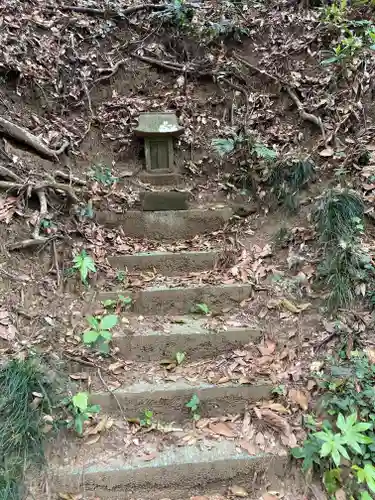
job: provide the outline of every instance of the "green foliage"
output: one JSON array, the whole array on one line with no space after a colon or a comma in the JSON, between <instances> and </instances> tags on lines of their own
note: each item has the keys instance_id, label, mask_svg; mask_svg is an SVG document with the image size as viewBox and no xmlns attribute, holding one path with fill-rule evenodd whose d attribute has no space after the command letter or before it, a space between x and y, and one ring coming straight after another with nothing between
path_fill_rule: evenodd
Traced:
<instances>
[{"instance_id":1,"label":"green foliage","mask_svg":"<svg viewBox=\"0 0 375 500\"><path fill-rule=\"evenodd\" d=\"M100 412L100 405L89 405L89 397L88 393L84 392L78 392L74 396L64 399L61 404L66 407L71 414L72 418L67 424L67 428L74 428L78 435L83 435L83 430L84 422L88 420L95 414Z\"/></svg>"},{"instance_id":2,"label":"green foliage","mask_svg":"<svg viewBox=\"0 0 375 500\"><path fill-rule=\"evenodd\" d=\"M97 182L102 185L107 187L112 185L118 181L118 178L114 177L111 172L110 168L101 164L97 165L95 165L93 169L90 171L90 177Z\"/></svg>"},{"instance_id":3,"label":"green foliage","mask_svg":"<svg viewBox=\"0 0 375 500\"><path fill-rule=\"evenodd\" d=\"M266 147L264 144L259 143L255 143L252 148L252 153L253 153L259 158L271 163L276 160L277 156L277 154L275 150L271 148Z\"/></svg>"},{"instance_id":4,"label":"green foliage","mask_svg":"<svg viewBox=\"0 0 375 500\"><path fill-rule=\"evenodd\" d=\"M250 34L250 30L246 28L239 25L233 21L228 19L221 19L220 22L215 22L207 21L202 30L202 34L209 42L220 39L232 39L235 41L240 42L244 37L248 37Z\"/></svg>"},{"instance_id":5,"label":"green foliage","mask_svg":"<svg viewBox=\"0 0 375 500\"><path fill-rule=\"evenodd\" d=\"M370 498L369 491L375 493L375 434L374 430L375 416L375 366L370 363L366 355L353 351L349 360L342 359L337 363L331 358L327 360L329 372L317 374L319 385L324 391L321 403L321 409L330 417L330 421L326 420L319 424L314 419L309 427L310 431L302 447L293 449L291 454L296 458L303 459L302 467L306 472L312 468L323 471L323 482L329 495L333 495L339 489L344 487L351 498L358 498L365 499Z\"/></svg>"},{"instance_id":6,"label":"green foliage","mask_svg":"<svg viewBox=\"0 0 375 500\"><path fill-rule=\"evenodd\" d=\"M342 191L331 190L323 197L314 215L317 232L324 246L324 253L321 265L319 267L319 277L325 285L329 287L331 291L327 302L331 311L341 307L348 307L360 292L365 295L366 286L374 281L375 276L370 256L361 246L360 237L364 230L364 205L359 195L353 191L346 190Z\"/></svg>"},{"instance_id":7,"label":"green foliage","mask_svg":"<svg viewBox=\"0 0 375 500\"><path fill-rule=\"evenodd\" d=\"M39 361L33 358L29 358L25 360L14 360L2 366L0 372L0 498L4 500L20 500L24 492L22 485L25 473L32 464L33 467L43 465L44 459L45 424L44 419L45 415L50 415L52 410L51 405L55 403L56 395L55 389L46 376L46 370Z\"/></svg>"},{"instance_id":8,"label":"green foliage","mask_svg":"<svg viewBox=\"0 0 375 500\"><path fill-rule=\"evenodd\" d=\"M102 353L105 354L109 353L109 343L112 338L112 334L109 330L116 326L118 322L118 315L105 315L101 319L93 316L88 316L87 321L91 328L83 333L83 340L84 344L88 345L97 349Z\"/></svg>"},{"instance_id":9,"label":"green foliage","mask_svg":"<svg viewBox=\"0 0 375 500\"><path fill-rule=\"evenodd\" d=\"M175 358L177 365L178 365L182 364L185 359L186 355L186 353L184 352L177 352L175 356Z\"/></svg>"},{"instance_id":10,"label":"green foliage","mask_svg":"<svg viewBox=\"0 0 375 500\"><path fill-rule=\"evenodd\" d=\"M236 146L237 142L237 140L232 138L216 138L212 139L211 144L215 152L221 157L223 157L233 152Z\"/></svg>"},{"instance_id":11,"label":"green foliage","mask_svg":"<svg viewBox=\"0 0 375 500\"><path fill-rule=\"evenodd\" d=\"M147 428L151 427L151 426L153 422L153 411L149 410L145 410L143 413L142 417L140 420L140 426L143 427L147 427Z\"/></svg>"},{"instance_id":12,"label":"green foliage","mask_svg":"<svg viewBox=\"0 0 375 500\"><path fill-rule=\"evenodd\" d=\"M118 271L116 275L116 280L121 283L123 283L125 281L126 277L126 273L123 271Z\"/></svg>"},{"instance_id":13,"label":"green foliage","mask_svg":"<svg viewBox=\"0 0 375 500\"><path fill-rule=\"evenodd\" d=\"M200 419L200 402L199 397L195 394L193 394L189 401L185 404L185 407L189 409L191 415L194 421L196 421Z\"/></svg>"},{"instance_id":14,"label":"green foliage","mask_svg":"<svg viewBox=\"0 0 375 500\"><path fill-rule=\"evenodd\" d=\"M340 191L336 190L330 190L322 198L315 212L314 217L318 234L321 240L325 243L331 243L336 244L341 240L351 240L357 233L356 221L362 221L364 217L364 205L362 199L355 191L347 190Z\"/></svg>"},{"instance_id":15,"label":"green foliage","mask_svg":"<svg viewBox=\"0 0 375 500\"><path fill-rule=\"evenodd\" d=\"M345 35L335 48L333 48L333 56L326 59L321 62L322 65L327 65L337 63L344 63L350 60L362 49L363 45L363 41L361 37L357 36L351 31L347 31Z\"/></svg>"},{"instance_id":16,"label":"green foliage","mask_svg":"<svg viewBox=\"0 0 375 500\"><path fill-rule=\"evenodd\" d=\"M339 0L333 2L330 4L324 6L321 13L321 17L323 21L328 22L335 24L339 24L346 19L347 15L348 8L348 4L347 0Z\"/></svg>"},{"instance_id":17,"label":"green foliage","mask_svg":"<svg viewBox=\"0 0 375 500\"><path fill-rule=\"evenodd\" d=\"M94 261L91 256L87 255L86 251L83 249L80 253L73 258L73 264L72 269L79 272L81 280L83 284L87 284L88 273L91 272L95 273L97 270Z\"/></svg>"},{"instance_id":18,"label":"green foliage","mask_svg":"<svg viewBox=\"0 0 375 500\"><path fill-rule=\"evenodd\" d=\"M204 303L196 303L192 308L192 312L204 315L208 315L210 312L208 305Z\"/></svg>"},{"instance_id":19,"label":"green foliage","mask_svg":"<svg viewBox=\"0 0 375 500\"><path fill-rule=\"evenodd\" d=\"M129 307L132 303L132 298L128 297L125 296L120 294L116 300L112 299L107 299L103 301L102 302L103 307L106 309L112 310L117 309L124 309Z\"/></svg>"},{"instance_id":20,"label":"green foliage","mask_svg":"<svg viewBox=\"0 0 375 500\"><path fill-rule=\"evenodd\" d=\"M160 22L163 26L177 28L183 30L189 28L194 12L192 8L186 4L185 0L172 0L168 3L166 3L166 8L162 10L151 13L150 19L155 19Z\"/></svg>"},{"instance_id":21,"label":"green foliage","mask_svg":"<svg viewBox=\"0 0 375 500\"><path fill-rule=\"evenodd\" d=\"M308 158L306 159L298 159L286 161L281 161L275 164L270 173L267 184L270 186L271 190L276 197L278 201L283 203L289 210L295 210L298 206L298 193L313 179L315 172L315 164Z\"/></svg>"}]
</instances>

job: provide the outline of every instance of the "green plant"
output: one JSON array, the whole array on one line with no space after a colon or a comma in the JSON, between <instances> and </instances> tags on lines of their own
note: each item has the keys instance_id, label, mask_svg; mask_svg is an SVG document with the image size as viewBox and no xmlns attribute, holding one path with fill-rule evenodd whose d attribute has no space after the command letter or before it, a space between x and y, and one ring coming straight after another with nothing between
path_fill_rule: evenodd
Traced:
<instances>
[{"instance_id":1,"label":"green plant","mask_svg":"<svg viewBox=\"0 0 375 500\"><path fill-rule=\"evenodd\" d=\"M182 364L185 359L186 355L186 353L184 352L177 352L175 356L175 358L177 365L178 365Z\"/></svg>"},{"instance_id":2,"label":"green plant","mask_svg":"<svg viewBox=\"0 0 375 500\"><path fill-rule=\"evenodd\" d=\"M349 358L344 357L344 352L341 359L327 358L326 364L327 370L321 371L317 376L318 385L323 393L317 410L328 418L320 423L312 417L309 421L309 433L301 448L292 449L293 457L303 459L302 467L306 472L312 468L323 472L323 481L328 494L332 495L339 489L344 487L350 498L363 499L369 498L369 491L375 494L375 434L374 430L375 416L375 367L363 352L352 351Z\"/></svg>"},{"instance_id":3,"label":"green plant","mask_svg":"<svg viewBox=\"0 0 375 500\"><path fill-rule=\"evenodd\" d=\"M106 309L114 310L115 309L124 309L128 307L132 304L132 298L128 297L124 297L126 296L120 294L116 300L114 299L107 299L103 301L102 302L103 307Z\"/></svg>"},{"instance_id":4,"label":"green plant","mask_svg":"<svg viewBox=\"0 0 375 500\"><path fill-rule=\"evenodd\" d=\"M196 303L192 308L192 312L204 315L208 315L210 312L208 305L204 303Z\"/></svg>"},{"instance_id":5,"label":"green plant","mask_svg":"<svg viewBox=\"0 0 375 500\"><path fill-rule=\"evenodd\" d=\"M185 404L185 407L189 409L191 416L192 417L194 421L196 421L200 419L200 401L199 397L195 394L193 394L189 401Z\"/></svg>"},{"instance_id":6,"label":"green plant","mask_svg":"<svg viewBox=\"0 0 375 500\"><path fill-rule=\"evenodd\" d=\"M118 178L113 176L110 168L101 164L97 165L95 165L93 169L90 171L90 176L91 178L104 186L110 186L117 182Z\"/></svg>"},{"instance_id":7,"label":"green plant","mask_svg":"<svg viewBox=\"0 0 375 500\"><path fill-rule=\"evenodd\" d=\"M44 454L44 446L46 437L45 418L50 416L57 397L56 389L47 375L47 368L36 358L30 357L23 360L13 360L3 364L0 369L0 476L0 499L5 500L21 500L25 492L23 486L24 477L30 466L39 467L45 463Z\"/></svg>"},{"instance_id":8,"label":"green plant","mask_svg":"<svg viewBox=\"0 0 375 500\"><path fill-rule=\"evenodd\" d=\"M79 272L81 280L83 284L87 285L87 280L89 272L95 273L97 270L94 261L91 256L87 255L86 251L83 249L80 253L73 258L73 264L72 269Z\"/></svg>"},{"instance_id":9,"label":"green plant","mask_svg":"<svg viewBox=\"0 0 375 500\"><path fill-rule=\"evenodd\" d=\"M169 3L166 3L166 7L159 11L153 12L150 16L151 19L155 19L162 23L166 27L172 27L182 29L190 27L190 24L193 17L194 13L193 9L183 0L170 0Z\"/></svg>"},{"instance_id":10,"label":"green plant","mask_svg":"<svg viewBox=\"0 0 375 500\"><path fill-rule=\"evenodd\" d=\"M220 22L207 21L204 26L202 30L202 35L207 38L211 42L218 39L232 39L238 42L241 42L242 38L250 36L250 31L248 28L240 26L235 22L231 20L227 19L221 19Z\"/></svg>"},{"instance_id":11,"label":"green plant","mask_svg":"<svg viewBox=\"0 0 375 500\"><path fill-rule=\"evenodd\" d=\"M286 389L285 385L280 384L280 385L274 387L271 392L276 395L286 395Z\"/></svg>"},{"instance_id":12,"label":"green plant","mask_svg":"<svg viewBox=\"0 0 375 500\"><path fill-rule=\"evenodd\" d=\"M329 190L321 199L314 214L314 218L316 225L317 232L322 242L336 244L341 240L349 241L357 234L356 225L358 219L362 221L364 217L364 205L361 197L355 191L347 190Z\"/></svg>"},{"instance_id":13,"label":"green plant","mask_svg":"<svg viewBox=\"0 0 375 500\"><path fill-rule=\"evenodd\" d=\"M123 283L125 281L126 277L126 273L123 271L118 271L116 275L116 280L121 283Z\"/></svg>"},{"instance_id":14,"label":"green plant","mask_svg":"<svg viewBox=\"0 0 375 500\"><path fill-rule=\"evenodd\" d=\"M333 56L323 60L321 63L323 65L327 65L337 63L347 62L354 57L363 46L364 44L363 39L352 32L347 30L346 34L338 44L337 46L332 49Z\"/></svg>"},{"instance_id":15,"label":"green plant","mask_svg":"<svg viewBox=\"0 0 375 500\"><path fill-rule=\"evenodd\" d=\"M83 340L84 344L88 345L97 349L102 353L107 354L109 351L109 343L112 338L112 334L109 330L116 326L118 322L118 315L106 315L100 319L93 316L88 316L87 321L91 328L83 333Z\"/></svg>"},{"instance_id":16,"label":"green plant","mask_svg":"<svg viewBox=\"0 0 375 500\"><path fill-rule=\"evenodd\" d=\"M67 424L67 428L74 428L78 435L83 435L83 430L84 422L90 419L95 414L100 412L100 405L89 405L89 397L88 393L84 392L79 392L73 396L64 399L61 404L66 407L71 414L72 418Z\"/></svg>"},{"instance_id":17,"label":"green plant","mask_svg":"<svg viewBox=\"0 0 375 500\"><path fill-rule=\"evenodd\" d=\"M339 24L345 20L347 15L348 8L348 4L347 0L338 0L324 6L321 12L321 17L323 21L328 22L335 24Z\"/></svg>"},{"instance_id":18,"label":"green plant","mask_svg":"<svg viewBox=\"0 0 375 500\"><path fill-rule=\"evenodd\" d=\"M278 201L283 203L289 210L295 210L298 206L298 193L313 179L315 172L315 165L309 158L303 159L297 159L277 162L270 171L267 183L270 187L271 191L276 197Z\"/></svg>"},{"instance_id":19,"label":"green plant","mask_svg":"<svg viewBox=\"0 0 375 500\"><path fill-rule=\"evenodd\" d=\"M256 157L264 160L267 162L271 163L276 160L277 156L277 152L272 148L268 148L268 147L261 143L255 143L252 147L251 152L256 155Z\"/></svg>"},{"instance_id":20,"label":"green plant","mask_svg":"<svg viewBox=\"0 0 375 500\"><path fill-rule=\"evenodd\" d=\"M151 427L151 426L153 422L153 412L150 410L145 410L143 413L142 417L140 420L140 426L143 427L147 427L147 428Z\"/></svg>"}]
</instances>

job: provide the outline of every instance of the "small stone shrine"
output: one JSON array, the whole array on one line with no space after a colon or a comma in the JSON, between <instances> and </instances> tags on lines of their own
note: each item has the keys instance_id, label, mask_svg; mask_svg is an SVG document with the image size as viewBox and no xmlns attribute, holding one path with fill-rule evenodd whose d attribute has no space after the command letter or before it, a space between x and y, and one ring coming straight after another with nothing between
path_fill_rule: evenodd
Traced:
<instances>
[{"instance_id":1,"label":"small stone shrine","mask_svg":"<svg viewBox=\"0 0 375 500\"><path fill-rule=\"evenodd\" d=\"M174 172L174 155L173 138L180 136L185 129L179 125L176 115L172 112L145 112L139 114L138 125L134 132L139 137L143 137L145 142L145 150L146 170L150 172Z\"/></svg>"}]
</instances>

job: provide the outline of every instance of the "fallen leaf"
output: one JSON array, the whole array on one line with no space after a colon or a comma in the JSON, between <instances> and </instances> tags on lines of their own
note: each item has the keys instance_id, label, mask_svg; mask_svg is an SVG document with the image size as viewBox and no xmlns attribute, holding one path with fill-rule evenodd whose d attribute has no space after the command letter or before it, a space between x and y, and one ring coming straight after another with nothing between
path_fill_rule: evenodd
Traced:
<instances>
[{"instance_id":1,"label":"fallen leaf","mask_svg":"<svg viewBox=\"0 0 375 500\"><path fill-rule=\"evenodd\" d=\"M257 408L256 414L260 419L264 421L271 427L283 433L288 436L290 433L290 427L286 419L282 417L276 413L268 409L263 408L259 409Z\"/></svg>"},{"instance_id":2,"label":"fallen leaf","mask_svg":"<svg viewBox=\"0 0 375 500\"><path fill-rule=\"evenodd\" d=\"M87 380L89 376L88 373L82 372L83 373L70 374L69 377L74 380Z\"/></svg>"},{"instance_id":3,"label":"fallen leaf","mask_svg":"<svg viewBox=\"0 0 375 500\"><path fill-rule=\"evenodd\" d=\"M274 495L267 493L262 496L262 500L278 500L278 497Z\"/></svg>"},{"instance_id":4,"label":"fallen leaf","mask_svg":"<svg viewBox=\"0 0 375 500\"><path fill-rule=\"evenodd\" d=\"M365 351L371 364L375 364L375 349L367 348L366 347Z\"/></svg>"},{"instance_id":5,"label":"fallen leaf","mask_svg":"<svg viewBox=\"0 0 375 500\"><path fill-rule=\"evenodd\" d=\"M156 452L152 452L148 454L143 456L143 457L140 458L144 460L145 461L150 461L156 458L158 454Z\"/></svg>"},{"instance_id":6,"label":"fallen leaf","mask_svg":"<svg viewBox=\"0 0 375 500\"><path fill-rule=\"evenodd\" d=\"M300 309L292 302L285 298L280 301L280 305L286 309L290 312L296 314L300 313Z\"/></svg>"},{"instance_id":7,"label":"fallen leaf","mask_svg":"<svg viewBox=\"0 0 375 500\"><path fill-rule=\"evenodd\" d=\"M323 157L330 157L334 155L334 150L332 148L328 147L329 148L323 149L323 150L319 152L319 155Z\"/></svg>"},{"instance_id":8,"label":"fallen leaf","mask_svg":"<svg viewBox=\"0 0 375 500\"><path fill-rule=\"evenodd\" d=\"M209 425L209 429L213 432L222 436L227 437L235 437L236 434L233 431L228 425L223 422L217 422L219 423L211 424Z\"/></svg>"},{"instance_id":9,"label":"fallen leaf","mask_svg":"<svg viewBox=\"0 0 375 500\"><path fill-rule=\"evenodd\" d=\"M267 340L263 345L259 345L258 348L258 349L263 356L269 355L273 353L274 352L276 347L276 343L269 340Z\"/></svg>"},{"instance_id":10,"label":"fallen leaf","mask_svg":"<svg viewBox=\"0 0 375 500\"><path fill-rule=\"evenodd\" d=\"M308 408L308 403L309 399L307 394L299 390L293 389L292 388L289 392L289 398L294 402L300 406L302 410L306 411Z\"/></svg>"},{"instance_id":11,"label":"fallen leaf","mask_svg":"<svg viewBox=\"0 0 375 500\"><path fill-rule=\"evenodd\" d=\"M96 434L96 435L86 441L85 444L90 445L94 444L99 441L100 437L100 434Z\"/></svg>"},{"instance_id":12,"label":"fallen leaf","mask_svg":"<svg viewBox=\"0 0 375 500\"><path fill-rule=\"evenodd\" d=\"M245 440L242 440L238 443L241 448L245 450L250 454L248 455L255 455L259 452L258 448L255 444Z\"/></svg>"},{"instance_id":13,"label":"fallen leaf","mask_svg":"<svg viewBox=\"0 0 375 500\"><path fill-rule=\"evenodd\" d=\"M0 338L4 339L5 340L10 341L14 339L17 332L16 328L12 325L5 326L1 325L0 326Z\"/></svg>"},{"instance_id":14,"label":"fallen leaf","mask_svg":"<svg viewBox=\"0 0 375 500\"><path fill-rule=\"evenodd\" d=\"M229 492L235 496L244 498L248 496L248 492L242 487L240 486L234 485L229 488Z\"/></svg>"},{"instance_id":15,"label":"fallen leaf","mask_svg":"<svg viewBox=\"0 0 375 500\"><path fill-rule=\"evenodd\" d=\"M346 494L344 490L342 489L338 489L340 490L336 491L335 495L335 499L338 500L346 500Z\"/></svg>"},{"instance_id":16,"label":"fallen leaf","mask_svg":"<svg viewBox=\"0 0 375 500\"><path fill-rule=\"evenodd\" d=\"M280 413L288 414L289 412L282 404L278 403L270 403L268 404L266 403L262 405L262 408L267 408L269 409L277 412Z\"/></svg>"}]
</instances>

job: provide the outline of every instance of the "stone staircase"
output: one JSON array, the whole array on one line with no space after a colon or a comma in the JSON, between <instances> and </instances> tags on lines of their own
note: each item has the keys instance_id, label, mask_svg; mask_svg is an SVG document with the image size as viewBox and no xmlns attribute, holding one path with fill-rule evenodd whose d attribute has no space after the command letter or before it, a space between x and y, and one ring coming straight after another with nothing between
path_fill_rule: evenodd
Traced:
<instances>
[{"instance_id":1,"label":"stone staircase","mask_svg":"<svg viewBox=\"0 0 375 500\"><path fill-rule=\"evenodd\" d=\"M133 309L127 316L129 324L113 337L113 344L121 358L131 367L120 379L120 388L105 390L96 373L92 373L92 402L100 404L104 413L109 415L114 422L110 429L95 443L81 446L78 440L61 440L51 454L50 487L53 492L83 493L83 498L114 499L185 499L195 495L205 495L209 492L223 492L231 485L242 485L252 499L259 498L262 486L271 484L284 476L288 460L284 450L275 448L270 452L256 452L246 451L239 446L240 431L215 439L200 431L199 424L195 427L186 404L195 393L200 401L199 412L202 419L232 415L241 415L256 402L269 396L271 388L269 380L240 383L228 381L217 385L211 384L202 376L190 377L195 365L206 360L260 341L263 333L255 325L214 329L207 328L205 318L191 316L191 306L203 302L209 305L211 311L219 312L224 308L236 306L251 295L251 285L244 284L177 287L153 287L132 293ZM232 213L230 208L206 209L188 208L186 193L154 192L141 196L144 211L130 211L121 215L108 213L98 214L98 221L107 226L122 226L126 235L162 240L185 239L200 233L218 230L228 221ZM202 272L214 268L220 252L219 248L211 251L187 252L160 252L112 256L109 261L113 267L134 272L154 271L165 276L181 276L193 272ZM129 437L129 429L125 418L139 418L147 408L153 412L153 421L171 427L171 432L164 432L162 440L158 436L158 431L142 432ZM161 375L160 360L173 357L178 352L186 352L186 358L175 377L167 380ZM118 290L98 293L96 300L115 298L122 292L120 284Z\"/></svg>"}]
</instances>

